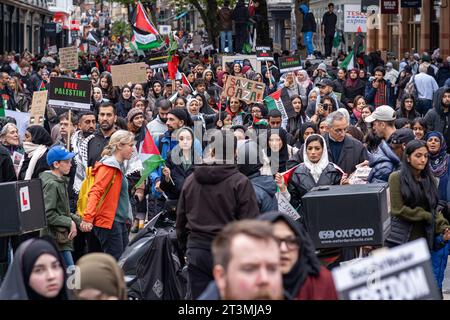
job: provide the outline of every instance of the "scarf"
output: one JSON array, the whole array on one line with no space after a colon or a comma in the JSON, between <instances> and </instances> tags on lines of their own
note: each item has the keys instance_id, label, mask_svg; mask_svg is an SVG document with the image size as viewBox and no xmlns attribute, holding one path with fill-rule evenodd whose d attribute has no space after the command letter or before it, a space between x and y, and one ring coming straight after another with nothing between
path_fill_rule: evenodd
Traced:
<instances>
[{"instance_id":1,"label":"scarf","mask_svg":"<svg viewBox=\"0 0 450 320\"><path fill-rule=\"evenodd\" d=\"M95 137L95 134L91 134L91 135L87 137L80 143L79 147L78 152L75 157L74 160L76 164L76 171L74 179L73 188L74 192L78 194L80 190L82 182L85 179L88 160L88 145L90 140Z\"/></svg>"},{"instance_id":2,"label":"scarf","mask_svg":"<svg viewBox=\"0 0 450 320\"><path fill-rule=\"evenodd\" d=\"M305 142L305 146L303 149L303 157L305 166L310 170L310 173L317 184L323 171L328 165L329 164L327 146L325 140L322 136L315 134L313 134L309 136L308 137ZM306 147L309 138L314 136L318 136L322 139L323 143L323 150L321 158L317 163L312 163L307 156Z\"/></svg>"},{"instance_id":3,"label":"scarf","mask_svg":"<svg viewBox=\"0 0 450 320\"><path fill-rule=\"evenodd\" d=\"M31 142L24 142L23 145L24 150L30 159L30 161L27 168L24 180L31 180L36 165L38 160L44 155L48 148L44 145L38 145ZM21 170L25 157L23 157L21 162L19 165L19 173Z\"/></svg>"},{"instance_id":4,"label":"scarf","mask_svg":"<svg viewBox=\"0 0 450 320\"><path fill-rule=\"evenodd\" d=\"M431 170L435 177L441 177L447 173L450 156L447 152L447 146L445 140L443 136L440 132L433 131L426 134L425 141L434 136L440 140L440 147L439 151L435 154L429 153L430 157L429 161Z\"/></svg>"},{"instance_id":5,"label":"scarf","mask_svg":"<svg viewBox=\"0 0 450 320\"><path fill-rule=\"evenodd\" d=\"M383 81L382 81L379 86L375 95L374 102L374 106L377 107L381 106L386 104L386 83Z\"/></svg>"},{"instance_id":6,"label":"scarf","mask_svg":"<svg viewBox=\"0 0 450 320\"><path fill-rule=\"evenodd\" d=\"M354 88L357 84L359 79L359 75L356 79L352 79L349 75L345 83L345 87L348 88ZM358 74L358 69L353 69L349 72L355 71L357 72L357 76Z\"/></svg>"},{"instance_id":7,"label":"scarf","mask_svg":"<svg viewBox=\"0 0 450 320\"><path fill-rule=\"evenodd\" d=\"M303 89L307 89L310 85L312 83L310 79L306 70L301 70L298 72L304 76L304 80L302 81L297 81L299 84Z\"/></svg>"},{"instance_id":8,"label":"scarf","mask_svg":"<svg viewBox=\"0 0 450 320\"><path fill-rule=\"evenodd\" d=\"M354 116L355 116L358 121L361 119L362 113L357 110L356 109L355 107L352 111Z\"/></svg>"}]
</instances>

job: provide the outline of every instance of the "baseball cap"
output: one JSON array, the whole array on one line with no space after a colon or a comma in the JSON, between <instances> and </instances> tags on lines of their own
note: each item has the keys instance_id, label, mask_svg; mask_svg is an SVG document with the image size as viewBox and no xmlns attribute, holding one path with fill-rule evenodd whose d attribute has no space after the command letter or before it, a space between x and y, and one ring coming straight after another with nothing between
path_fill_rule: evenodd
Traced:
<instances>
[{"instance_id":1,"label":"baseball cap","mask_svg":"<svg viewBox=\"0 0 450 320\"><path fill-rule=\"evenodd\" d=\"M55 161L59 161L72 159L75 155L75 153L70 152L65 148L62 146L52 146L54 147L50 148L47 154L47 163L50 167Z\"/></svg>"},{"instance_id":2,"label":"baseball cap","mask_svg":"<svg viewBox=\"0 0 450 320\"><path fill-rule=\"evenodd\" d=\"M413 130L408 128L401 128L392 133L389 139L391 144L400 144L407 143L415 139L415 136Z\"/></svg>"},{"instance_id":3,"label":"baseball cap","mask_svg":"<svg viewBox=\"0 0 450 320\"><path fill-rule=\"evenodd\" d=\"M333 85L333 81L330 79L323 79L318 83L315 85L319 87L327 86L334 87Z\"/></svg>"},{"instance_id":4,"label":"baseball cap","mask_svg":"<svg viewBox=\"0 0 450 320\"><path fill-rule=\"evenodd\" d=\"M383 105L376 108L376 109L371 115L365 118L365 122L370 123L376 120L381 121L386 121L384 122L390 121L394 121L396 118L396 114L395 110L391 107L387 105Z\"/></svg>"}]
</instances>

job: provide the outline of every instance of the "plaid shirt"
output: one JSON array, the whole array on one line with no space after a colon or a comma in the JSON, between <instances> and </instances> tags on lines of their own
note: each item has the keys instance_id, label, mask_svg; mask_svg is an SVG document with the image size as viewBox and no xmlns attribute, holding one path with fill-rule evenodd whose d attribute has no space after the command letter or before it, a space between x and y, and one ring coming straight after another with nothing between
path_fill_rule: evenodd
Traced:
<instances>
[{"instance_id":1,"label":"plaid shirt","mask_svg":"<svg viewBox=\"0 0 450 320\"><path fill-rule=\"evenodd\" d=\"M374 102L374 106L376 107L387 104L386 89L386 83L385 81L381 81L375 95Z\"/></svg>"}]
</instances>

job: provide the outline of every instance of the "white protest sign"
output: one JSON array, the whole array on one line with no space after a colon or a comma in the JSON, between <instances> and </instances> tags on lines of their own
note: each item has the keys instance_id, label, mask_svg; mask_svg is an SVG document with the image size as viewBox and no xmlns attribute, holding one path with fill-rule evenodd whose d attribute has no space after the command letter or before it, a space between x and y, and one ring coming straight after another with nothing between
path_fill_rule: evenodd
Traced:
<instances>
[{"instance_id":1,"label":"white protest sign","mask_svg":"<svg viewBox=\"0 0 450 320\"><path fill-rule=\"evenodd\" d=\"M283 213L287 215L294 220L296 220L300 219L300 216L293 206L290 203L280 192L276 192L276 197L278 201L278 211Z\"/></svg>"},{"instance_id":2,"label":"white protest sign","mask_svg":"<svg viewBox=\"0 0 450 320\"><path fill-rule=\"evenodd\" d=\"M242 67L244 60L248 60L250 63L254 71L258 73L261 73L261 61L258 61L256 55L222 55L221 57L223 70L224 69L225 71L225 64L231 62L235 63L239 63Z\"/></svg>"},{"instance_id":3,"label":"white protest sign","mask_svg":"<svg viewBox=\"0 0 450 320\"><path fill-rule=\"evenodd\" d=\"M58 50L56 45L52 45L54 46L49 46L48 51L49 54L55 54L59 51Z\"/></svg>"},{"instance_id":4,"label":"white protest sign","mask_svg":"<svg viewBox=\"0 0 450 320\"><path fill-rule=\"evenodd\" d=\"M411 300L438 299L440 298L431 265L429 249L425 239L422 238L388 250L382 250L377 254L348 265L338 267L332 270L332 274L337 292L341 300Z\"/></svg>"},{"instance_id":5,"label":"white protest sign","mask_svg":"<svg viewBox=\"0 0 450 320\"><path fill-rule=\"evenodd\" d=\"M344 4L344 32L357 32L359 27L364 34L367 28L367 14L362 12L361 11L361 5L359 4L353 5L355 4Z\"/></svg>"},{"instance_id":6,"label":"white protest sign","mask_svg":"<svg viewBox=\"0 0 450 320\"><path fill-rule=\"evenodd\" d=\"M9 110L5 110L5 116L8 117L14 118L16 121L19 134L19 138L20 137L22 141L24 138L25 132L29 125L30 117L30 113L25 112L21 112Z\"/></svg>"}]
</instances>

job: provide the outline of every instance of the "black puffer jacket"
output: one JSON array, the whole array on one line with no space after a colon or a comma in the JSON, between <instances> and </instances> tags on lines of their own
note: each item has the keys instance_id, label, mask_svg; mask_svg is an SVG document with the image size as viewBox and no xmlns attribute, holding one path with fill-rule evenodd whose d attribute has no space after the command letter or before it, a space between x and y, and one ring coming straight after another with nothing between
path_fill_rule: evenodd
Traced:
<instances>
[{"instance_id":1,"label":"black puffer jacket","mask_svg":"<svg viewBox=\"0 0 450 320\"><path fill-rule=\"evenodd\" d=\"M433 100L433 108L428 111L424 118L427 126L427 131L437 131L443 134L448 147L446 152L450 152L450 145L449 147L450 139L449 127L450 121L449 122L450 112L444 113L442 102L442 98L444 94L449 88L444 87L439 89L434 93Z\"/></svg>"},{"instance_id":2,"label":"black puffer jacket","mask_svg":"<svg viewBox=\"0 0 450 320\"><path fill-rule=\"evenodd\" d=\"M318 186L333 185L339 185L342 177L342 174L336 169L332 163L329 163L322 173L317 183L315 181L309 170L303 163L297 167L293 174L288 186L288 190L291 195L291 198L290 202L294 208L296 208L299 213L302 217L304 216L301 208L302 202L302 197L313 188Z\"/></svg>"}]
</instances>

